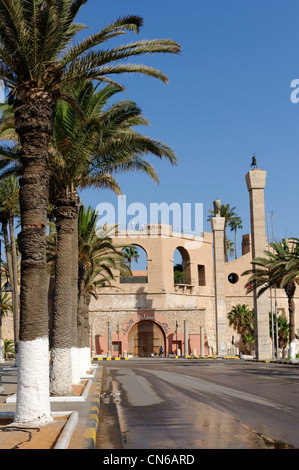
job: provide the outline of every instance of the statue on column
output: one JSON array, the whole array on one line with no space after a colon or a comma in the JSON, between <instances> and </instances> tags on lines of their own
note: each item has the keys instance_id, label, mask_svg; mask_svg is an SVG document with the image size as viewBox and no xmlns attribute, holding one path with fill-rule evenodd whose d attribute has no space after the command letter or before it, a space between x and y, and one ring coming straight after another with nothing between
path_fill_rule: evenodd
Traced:
<instances>
[{"instance_id":1,"label":"statue on column","mask_svg":"<svg viewBox=\"0 0 299 470\"><path fill-rule=\"evenodd\" d=\"M251 168L253 168L251 169L257 168L257 162L255 154L254 154L252 158Z\"/></svg>"},{"instance_id":2,"label":"statue on column","mask_svg":"<svg viewBox=\"0 0 299 470\"><path fill-rule=\"evenodd\" d=\"M221 203L220 199L217 199L213 201L214 212L214 216L219 217L221 216Z\"/></svg>"}]
</instances>

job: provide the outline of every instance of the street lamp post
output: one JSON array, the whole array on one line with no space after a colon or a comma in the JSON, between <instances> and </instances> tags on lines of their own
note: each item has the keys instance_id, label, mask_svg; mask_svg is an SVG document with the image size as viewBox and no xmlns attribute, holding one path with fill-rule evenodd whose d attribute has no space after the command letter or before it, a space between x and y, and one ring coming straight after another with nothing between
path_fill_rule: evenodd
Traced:
<instances>
[{"instance_id":1,"label":"street lamp post","mask_svg":"<svg viewBox=\"0 0 299 470\"><path fill-rule=\"evenodd\" d=\"M176 355L178 355L178 337L177 339L178 331L178 325L179 327L177 320L176 323Z\"/></svg>"},{"instance_id":2,"label":"street lamp post","mask_svg":"<svg viewBox=\"0 0 299 470\"><path fill-rule=\"evenodd\" d=\"M118 358L120 355L120 348L119 333L119 321L117 327L118 341Z\"/></svg>"}]
</instances>

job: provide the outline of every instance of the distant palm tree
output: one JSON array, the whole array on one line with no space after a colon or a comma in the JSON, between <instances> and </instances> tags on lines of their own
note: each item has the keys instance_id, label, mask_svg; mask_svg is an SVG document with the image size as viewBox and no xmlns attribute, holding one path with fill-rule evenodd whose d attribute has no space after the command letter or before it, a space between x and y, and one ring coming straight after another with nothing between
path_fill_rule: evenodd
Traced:
<instances>
[{"instance_id":1,"label":"distant palm tree","mask_svg":"<svg viewBox=\"0 0 299 470\"><path fill-rule=\"evenodd\" d=\"M294 351L293 346L295 339L295 305L294 298L297 284L299 283L299 239L294 238L290 239L284 239L280 242L270 243L270 248L274 251L268 250L264 251L265 257L261 257L255 258L252 262L253 268L242 273L242 275L250 275L246 285L248 293L256 289L258 297L264 292L271 287L283 288L284 289L288 299L289 321L290 325L289 332L289 340L291 352L294 357Z\"/></svg>"},{"instance_id":2,"label":"distant palm tree","mask_svg":"<svg viewBox=\"0 0 299 470\"><path fill-rule=\"evenodd\" d=\"M1 295L1 299L0 318L0 339L2 339L2 322L3 316L7 314L7 312L12 311L12 307L11 298L7 292L2 292Z\"/></svg>"},{"instance_id":3,"label":"distant palm tree","mask_svg":"<svg viewBox=\"0 0 299 470\"><path fill-rule=\"evenodd\" d=\"M4 351L5 359L8 359L12 357L15 357L15 346L13 340L4 339Z\"/></svg>"},{"instance_id":4,"label":"distant palm tree","mask_svg":"<svg viewBox=\"0 0 299 470\"><path fill-rule=\"evenodd\" d=\"M283 348L286 347L289 339L289 323L286 318L281 315L280 314L277 318L278 332L278 342L279 348ZM272 330L272 326L274 326L273 331L274 329L274 337L276 337L276 324L272 325L272 312L269 312L269 317L270 335L272 339L273 334Z\"/></svg>"},{"instance_id":5,"label":"distant palm tree","mask_svg":"<svg viewBox=\"0 0 299 470\"><path fill-rule=\"evenodd\" d=\"M249 308L249 306L245 304L239 304L234 306L228 314L229 325L234 327L234 328L241 337L244 346L248 348L247 352L251 353L252 346L254 343L254 317L253 310Z\"/></svg>"},{"instance_id":6,"label":"distant palm tree","mask_svg":"<svg viewBox=\"0 0 299 470\"><path fill-rule=\"evenodd\" d=\"M136 247L132 246L133 247L126 247L123 251L128 262L128 264L131 271L132 264L132 261L138 262L139 255L138 250Z\"/></svg>"},{"instance_id":7,"label":"distant palm tree","mask_svg":"<svg viewBox=\"0 0 299 470\"><path fill-rule=\"evenodd\" d=\"M236 216L229 220L228 225L231 229L231 231L234 231L234 247L235 259L237 259L237 230L243 229L242 223L242 219L238 216Z\"/></svg>"},{"instance_id":8,"label":"distant palm tree","mask_svg":"<svg viewBox=\"0 0 299 470\"><path fill-rule=\"evenodd\" d=\"M4 237L7 260L10 280L13 290L12 300L14 321L14 336L16 355L18 351L19 325L20 320L19 311L19 301L18 278L18 252L15 234L15 226L14 228L15 219L19 214L19 185L18 178L13 175L9 175L0 181L0 219L2 223L2 228ZM7 230L7 223L9 228L10 244L9 241Z\"/></svg>"},{"instance_id":9,"label":"distant palm tree","mask_svg":"<svg viewBox=\"0 0 299 470\"><path fill-rule=\"evenodd\" d=\"M237 217L237 213L234 212L236 208L237 207L232 207L231 208L229 204L222 204L221 207L220 216L224 218L225 219L224 226L224 253L225 261L228 261L228 250L227 231L227 227L230 221ZM216 214L214 208L213 210L209 210L210 215L209 215L207 220L210 221Z\"/></svg>"}]
</instances>

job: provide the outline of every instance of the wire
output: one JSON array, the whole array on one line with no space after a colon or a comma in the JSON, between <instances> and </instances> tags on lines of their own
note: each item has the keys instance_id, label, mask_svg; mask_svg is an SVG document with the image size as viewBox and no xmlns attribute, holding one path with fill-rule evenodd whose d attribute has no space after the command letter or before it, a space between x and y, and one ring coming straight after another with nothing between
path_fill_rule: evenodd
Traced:
<instances>
[{"instance_id":1,"label":"wire","mask_svg":"<svg viewBox=\"0 0 299 470\"><path fill-rule=\"evenodd\" d=\"M26 442L30 442L32 438L32 432L29 430L36 430L38 433L40 430L40 428L32 428L34 427L27 428L15 426L7 426L9 427L4 427L0 430L3 432L9 432L16 431L27 432L29 435L27 440L26 441L22 441L15 445L12 449L18 449L20 445L21 445Z\"/></svg>"}]
</instances>

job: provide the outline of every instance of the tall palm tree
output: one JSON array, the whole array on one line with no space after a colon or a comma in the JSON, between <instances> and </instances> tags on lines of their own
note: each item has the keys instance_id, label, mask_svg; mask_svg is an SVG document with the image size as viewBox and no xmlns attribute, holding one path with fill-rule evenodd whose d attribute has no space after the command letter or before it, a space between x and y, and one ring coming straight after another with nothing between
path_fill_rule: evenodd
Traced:
<instances>
[{"instance_id":1,"label":"tall palm tree","mask_svg":"<svg viewBox=\"0 0 299 470\"><path fill-rule=\"evenodd\" d=\"M236 207L232 207L231 208L229 204L223 204L221 205L220 216L225 219L224 226L224 251L225 261L228 261L228 251L227 232L227 227L229 223L229 222L238 216L236 212L235 211ZM210 221L213 216L214 218L216 214L214 208L213 210L209 210L210 215L209 215L207 220Z\"/></svg>"},{"instance_id":2,"label":"tall palm tree","mask_svg":"<svg viewBox=\"0 0 299 470\"><path fill-rule=\"evenodd\" d=\"M79 332L79 341L81 348L86 350L90 363L89 334L89 305L91 300L91 296L97 297L99 293L98 289L104 286L111 285L111 280L115 279L116 275L128 275L132 271L128 268L126 256L123 250L124 246L115 246L106 231L99 232L97 229L97 214L95 210L90 207L86 208L82 205L79 210L79 218L78 226L79 230L78 241L79 265L78 288L78 319L80 327ZM85 364L88 364L88 360L85 355Z\"/></svg>"},{"instance_id":3,"label":"tall palm tree","mask_svg":"<svg viewBox=\"0 0 299 470\"><path fill-rule=\"evenodd\" d=\"M72 381L81 379L77 375L77 369L73 369L73 377L69 365L72 352L74 358L71 362L75 366L78 361L75 358L77 341L76 330L77 314L76 291L78 273L77 269L78 257L75 250L78 244L77 237L78 189L92 186L100 188L105 187L111 189L120 195L120 189L113 174L120 171L137 170L144 171L157 182L158 178L155 171L148 161L141 156L145 152L169 159L174 164L176 160L174 153L167 145L138 133L133 127L149 124L147 120L142 116L141 111L133 101L124 101L108 106L108 99L120 91L119 87L108 85L98 91L91 82L87 81L73 87L72 92L82 116L68 104L59 101L56 107L54 133L51 143L50 176L51 185L50 198L54 208L57 234L56 276L54 295L54 315L53 344L51 350L51 374L50 389L53 394L64 395L72 393ZM70 311L74 311L71 318ZM65 367L60 366L65 362Z\"/></svg>"},{"instance_id":4,"label":"tall palm tree","mask_svg":"<svg viewBox=\"0 0 299 470\"><path fill-rule=\"evenodd\" d=\"M293 359L295 356L294 344L295 338L295 305L294 298L296 286L299 282L299 239L294 238L292 239L284 239L280 242L270 243L270 248L274 251L268 250L264 251L265 257L260 257L256 258L252 261L253 269L245 271L242 275L250 275L246 285L248 293L256 289L258 297L264 292L271 287L284 288L288 300L289 322L290 323L289 334L289 340L291 355Z\"/></svg>"},{"instance_id":5,"label":"tall palm tree","mask_svg":"<svg viewBox=\"0 0 299 470\"><path fill-rule=\"evenodd\" d=\"M48 286L46 262L46 229L49 185L48 152L49 142L53 133L54 109L58 97L63 95L63 86L86 78L102 81L111 81L111 75L126 72L133 73L137 72L167 81L165 75L155 69L141 65L123 63L119 61L135 55L156 52L178 53L180 48L174 41L164 40L141 41L105 50L94 50L94 46L99 46L107 40L131 31L138 32L142 22L141 18L134 16L122 18L93 35L74 45L72 41L85 26L74 23L79 10L88 0L0 0L0 79L10 91L10 99L13 104L16 127L20 142L20 160L22 167L20 198L21 218L20 249L22 257L21 266L21 309L18 386L15 422L44 424L52 420L49 397L47 292ZM38 286L38 296L36 296L36 286ZM37 376L36 381L31 379Z\"/></svg>"},{"instance_id":6,"label":"tall palm tree","mask_svg":"<svg viewBox=\"0 0 299 470\"><path fill-rule=\"evenodd\" d=\"M230 227L231 231L234 231L234 247L235 259L237 259L237 230L239 230L243 228L242 223L242 221L241 217L237 216L236 216L229 220L228 225Z\"/></svg>"}]
</instances>

